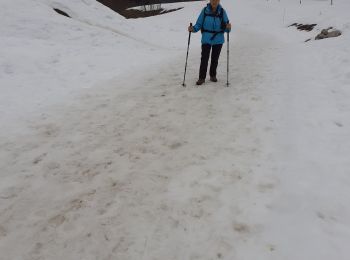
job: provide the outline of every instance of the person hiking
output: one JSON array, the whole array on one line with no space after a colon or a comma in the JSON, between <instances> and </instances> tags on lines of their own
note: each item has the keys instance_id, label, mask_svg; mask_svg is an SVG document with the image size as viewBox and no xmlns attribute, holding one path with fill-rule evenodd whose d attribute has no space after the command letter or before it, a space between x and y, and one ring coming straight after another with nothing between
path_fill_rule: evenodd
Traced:
<instances>
[{"instance_id":1,"label":"person hiking","mask_svg":"<svg viewBox=\"0 0 350 260\"><path fill-rule=\"evenodd\" d=\"M217 82L217 76L216 78L218 62L221 50L224 42L225 42L224 35L225 32L230 32L231 28L228 17L226 12L220 4L220 0L210 0L206 7L202 10L194 26L189 26L187 31L197 33L200 29L202 33L201 43L202 43L201 61L198 81L195 83L198 85L202 85L205 81L206 77L209 58L211 51L210 79L213 82Z\"/></svg>"}]
</instances>

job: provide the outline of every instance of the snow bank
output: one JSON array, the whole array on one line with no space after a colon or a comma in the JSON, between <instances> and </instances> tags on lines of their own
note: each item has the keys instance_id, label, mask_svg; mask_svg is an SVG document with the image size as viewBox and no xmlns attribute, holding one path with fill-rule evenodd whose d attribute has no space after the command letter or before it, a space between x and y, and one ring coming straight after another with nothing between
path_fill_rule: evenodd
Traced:
<instances>
[{"instance_id":1,"label":"snow bank","mask_svg":"<svg viewBox=\"0 0 350 260\"><path fill-rule=\"evenodd\" d=\"M50 105L67 102L70 96L76 94L83 88L90 88L102 80L107 80L120 74L131 73L139 68L149 66L177 54L176 50L185 48L186 34L183 29L186 23L167 22L161 23L162 18L156 18L146 21L128 21L113 11L94 0L55 1L33 0L25 1L15 1L1 1L0 32L0 69L1 88L0 105L2 129L4 135L10 132L24 130L19 124L34 115L38 115ZM56 13L52 8L57 8L69 14L72 18L67 18ZM167 31L173 31L171 38L160 36Z\"/></svg>"}]
</instances>

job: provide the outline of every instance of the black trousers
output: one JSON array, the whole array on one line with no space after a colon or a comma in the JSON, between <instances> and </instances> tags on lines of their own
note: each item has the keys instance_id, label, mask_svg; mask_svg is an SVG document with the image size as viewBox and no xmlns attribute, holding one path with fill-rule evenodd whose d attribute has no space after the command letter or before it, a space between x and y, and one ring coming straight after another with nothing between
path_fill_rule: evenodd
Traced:
<instances>
[{"instance_id":1,"label":"black trousers","mask_svg":"<svg viewBox=\"0 0 350 260\"><path fill-rule=\"evenodd\" d=\"M199 76L200 79L205 79L206 77L208 64L210 53L211 51L211 58L210 73L210 77L216 77L218 62L221 50L223 45L221 44L214 45L206 44L202 44L201 62Z\"/></svg>"}]
</instances>

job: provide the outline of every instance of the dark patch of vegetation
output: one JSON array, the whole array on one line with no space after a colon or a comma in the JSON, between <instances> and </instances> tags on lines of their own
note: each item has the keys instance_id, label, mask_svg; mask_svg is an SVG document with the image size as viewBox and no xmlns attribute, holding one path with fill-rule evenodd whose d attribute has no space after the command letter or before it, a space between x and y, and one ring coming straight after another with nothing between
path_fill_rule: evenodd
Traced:
<instances>
[{"instance_id":1,"label":"dark patch of vegetation","mask_svg":"<svg viewBox=\"0 0 350 260\"><path fill-rule=\"evenodd\" d=\"M312 31L317 24L302 24L294 23L290 25L287 27L295 26L298 30L305 31Z\"/></svg>"},{"instance_id":2,"label":"dark patch of vegetation","mask_svg":"<svg viewBox=\"0 0 350 260\"><path fill-rule=\"evenodd\" d=\"M176 11L182 9L183 7L174 9L166 10L162 9L146 11L136 10L130 9L132 10L127 10L123 11L123 16L127 18L127 19L134 18L150 17L151 16L159 15Z\"/></svg>"},{"instance_id":3,"label":"dark patch of vegetation","mask_svg":"<svg viewBox=\"0 0 350 260\"><path fill-rule=\"evenodd\" d=\"M54 10L55 11L59 14L65 16L69 18L71 18L67 13L59 9L55 8L53 8Z\"/></svg>"}]
</instances>

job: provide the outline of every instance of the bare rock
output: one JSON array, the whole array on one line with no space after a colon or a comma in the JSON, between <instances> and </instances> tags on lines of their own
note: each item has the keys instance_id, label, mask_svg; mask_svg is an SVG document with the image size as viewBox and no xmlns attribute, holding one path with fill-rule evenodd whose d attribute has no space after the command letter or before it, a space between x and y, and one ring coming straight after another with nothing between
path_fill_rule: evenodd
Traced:
<instances>
[{"instance_id":1,"label":"bare rock","mask_svg":"<svg viewBox=\"0 0 350 260\"><path fill-rule=\"evenodd\" d=\"M320 34L318 34L315 38L315 40L325 39L326 38L337 37L341 35L343 33L339 30L335 30L331 31L328 31L334 28L332 27L327 28L329 29L323 29Z\"/></svg>"}]
</instances>

